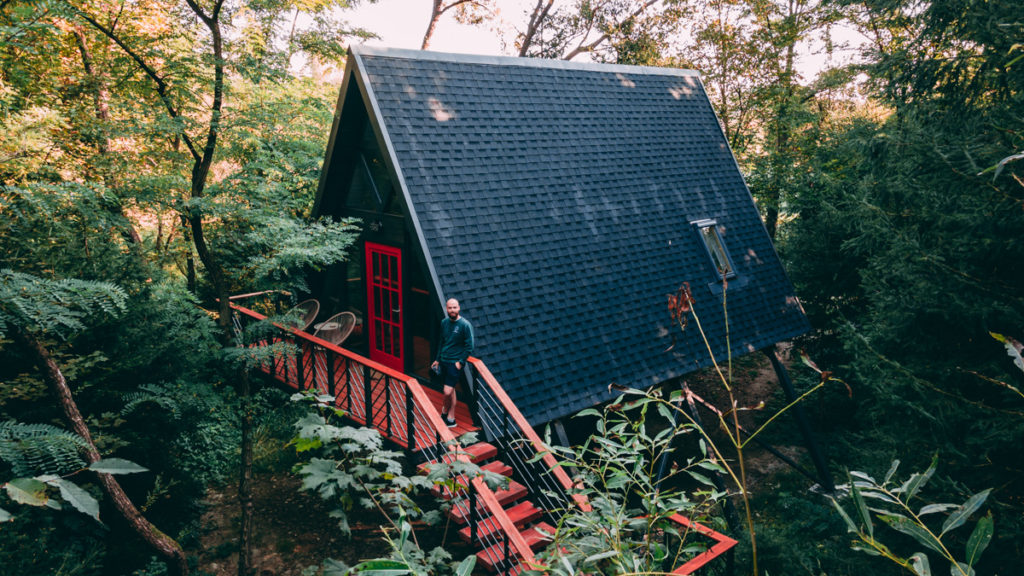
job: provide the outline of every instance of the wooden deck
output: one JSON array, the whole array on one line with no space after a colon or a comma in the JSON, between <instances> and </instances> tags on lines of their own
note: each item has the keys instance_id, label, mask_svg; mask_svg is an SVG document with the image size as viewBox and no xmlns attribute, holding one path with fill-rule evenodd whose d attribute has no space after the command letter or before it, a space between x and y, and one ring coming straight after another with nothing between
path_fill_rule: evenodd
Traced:
<instances>
[{"instance_id":1,"label":"wooden deck","mask_svg":"<svg viewBox=\"0 0 1024 576\"><path fill-rule=\"evenodd\" d=\"M333 396L335 406L345 411L346 417L361 425L373 427L401 447L414 450L437 444L441 440L438 432L403 380L396 378L381 370L375 370L370 360L360 361L333 353L324 347L304 346L300 355L279 357L270 365L263 366L263 371L280 383L295 390L315 390L319 393ZM480 429L474 425L468 404L458 401L455 413L457 425L450 429L455 436ZM423 396L439 414L444 401L442 392L421 385ZM410 423L413 430L410 436Z\"/></svg>"}]
</instances>

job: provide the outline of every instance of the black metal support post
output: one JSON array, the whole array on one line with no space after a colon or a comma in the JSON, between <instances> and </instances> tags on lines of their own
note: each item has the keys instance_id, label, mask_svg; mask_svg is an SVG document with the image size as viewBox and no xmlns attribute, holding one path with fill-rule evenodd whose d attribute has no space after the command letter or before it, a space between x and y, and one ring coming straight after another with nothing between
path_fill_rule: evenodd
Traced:
<instances>
[{"instance_id":1,"label":"black metal support post","mask_svg":"<svg viewBox=\"0 0 1024 576\"><path fill-rule=\"evenodd\" d=\"M352 409L353 395L353 370L351 361L347 359L344 359L343 363L345 386L346 412L351 413Z\"/></svg>"},{"instance_id":2,"label":"black metal support post","mask_svg":"<svg viewBox=\"0 0 1024 576\"><path fill-rule=\"evenodd\" d=\"M504 541L504 549L503 553L504 557L504 564L510 568L514 565L509 558L510 544L510 537L508 533L504 532L505 536Z\"/></svg>"},{"instance_id":3,"label":"black metal support post","mask_svg":"<svg viewBox=\"0 0 1024 576\"><path fill-rule=\"evenodd\" d=\"M337 396L337 392L335 384L335 359L333 355L329 356L325 353L324 356L326 366L327 378L327 389L326 393Z\"/></svg>"},{"instance_id":4,"label":"black metal support post","mask_svg":"<svg viewBox=\"0 0 1024 576\"><path fill-rule=\"evenodd\" d=\"M479 415L479 398L481 383L477 378L477 373L474 367L468 361L464 365L462 373L462 380L466 382L466 387L469 393L466 404L468 405L470 415L474 425L482 428L482 421Z\"/></svg>"},{"instance_id":5,"label":"black metal support post","mask_svg":"<svg viewBox=\"0 0 1024 576\"><path fill-rule=\"evenodd\" d=\"M822 453L807 421L802 405L798 403L792 408L800 430L819 476L818 481L824 491L828 493L834 492L835 486L830 472L827 466ZM789 402L794 402L798 397L793 386L791 378L779 359L776 349L772 346L763 350L771 362L776 374Z\"/></svg>"},{"instance_id":6,"label":"black metal support post","mask_svg":"<svg viewBox=\"0 0 1024 576\"><path fill-rule=\"evenodd\" d=\"M386 434L389 438L392 432L391 415L391 404L390 400L391 380L390 376L384 376L385 390L385 426Z\"/></svg>"},{"instance_id":7,"label":"black metal support post","mask_svg":"<svg viewBox=\"0 0 1024 576\"><path fill-rule=\"evenodd\" d=\"M364 365L363 375L364 379L365 424L372 427L373 419L372 379L372 372L369 366Z\"/></svg>"},{"instance_id":8,"label":"black metal support post","mask_svg":"<svg viewBox=\"0 0 1024 576\"><path fill-rule=\"evenodd\" d=\"M657 474L655 482L656 487L660 490L665 477L666 469L671 459L669 456L671 450L666 450L660 457L657 467ZM678 424L678 417L677 410L671 411L671 426L675 429ZM669 442L669 449L671 449L676 440L675 435ZM677 409L682 408L681 403L672 403ZM678 386L682 390L682 383Z\"/></svg>"},{"instance_id":9,"label":"black metal support post","mask_svg":"<svg viewBox=\"0 0 1024 576\"><path fill-rule=\"evenodd\" d=\"M724 502L724 509L726 522L731 532L736 533L740 530L741 524L738 513L731 499L725 497ZM687 401L686 404L687 411L695 424L702 429L704 429L697 407L692 398L688 393L689 389L686 381L680 381L680 387L686 396ZM716 488L720 492L726 492L725 486L721 473L715 472L711 474L711 478Z\"/></svg>"},{"instance_id":10,"label":"black metal support post","mask_svg":"<svg viewBox=\"0 0 1024 576\"><path fill-rule=\"evenodd\" d=\"M469 504L470 510L469 519L471 530L471 537L470 542L475 543L477 542L478 534L478 524L476 500L476 492L471 483L468 487L469 493Z\"/></svg>"},{"instance_id":11,"label":"black metal support post","mask_svg":"<svg viewBox=\"0 0 1024 576\"><path fill-rule=\"evenodd\" d=\"M556 419L551 422L552 428L558 440L560 446L566 447L570 447L570 444L567 433L561 419Z\"/></svg>"},{"instance_id":12,"label":"black metal support post","mask_svg":"<svg viewBox=\"0 0 1024 576\"><path fill-rule=\"evenodd\" d=\"M410 389L406 386L406 421L408 438L407 441L409 451L415 451L415 432L414 403L412 394Z\"/></svg>"}]
</instances>

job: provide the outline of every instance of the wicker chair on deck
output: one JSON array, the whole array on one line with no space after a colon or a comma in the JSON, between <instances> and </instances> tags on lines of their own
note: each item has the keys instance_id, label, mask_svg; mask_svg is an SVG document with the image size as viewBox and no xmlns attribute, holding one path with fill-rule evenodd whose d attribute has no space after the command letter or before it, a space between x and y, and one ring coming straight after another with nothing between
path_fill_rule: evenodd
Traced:
<instances>
[{"instance_id":1,"label":"wicker chair on deck","mask_svg":"<svg viewBox=\"0 0 1024 576\"><path fill-rule=\"evenodd\" d=\"M320 305L318 301L314 299L309 299L301 302L288 311L287 315L290 319L294 318L292 326L297 330L306 331L313 323L319 313Z\"/></svg>"},{"instance_id":2,"label":"wicker chair on deck","mask_svg":"<svg viewBox=\"0 0 1024 576\"><path fill-rule=\"evenodd\" d=\"M355 315L351 312L346 311L336 314L325 321L316 325L315 328L314 336L322 339L332 344L339 346L349 337L355 327L356 321Z\"/></svg>"}]
</instances>

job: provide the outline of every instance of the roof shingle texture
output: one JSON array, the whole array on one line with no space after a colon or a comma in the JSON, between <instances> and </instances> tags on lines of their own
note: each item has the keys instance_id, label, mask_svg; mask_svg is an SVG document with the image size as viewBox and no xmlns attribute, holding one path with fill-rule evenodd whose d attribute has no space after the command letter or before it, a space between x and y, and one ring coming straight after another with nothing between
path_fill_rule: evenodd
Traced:
<instances>
[{"instance_id":1,"label":"roof shingle texture","mask_svg":"<svg viewBox=\"0 0 1024 576\"><path fill-rule=\"evenodd\" d=\"M576 67L506 59L495 62L363 53L362 67L390 142L443 296L458 298L478 337L475 355L483 360L532 424L543 423L610 399L609 383L645 388L710 364L711 358L693 320L682 333L668 313L666 297L688 281L696 299L696 311L718 361L726 359L725 310L734 355L756 350L807 331L808 326L732 156L699 79L692 74L588 65ZM723 306L722 285L691 222L715 218L738 274L728 284Z\"/></svg>"}]
</instances>

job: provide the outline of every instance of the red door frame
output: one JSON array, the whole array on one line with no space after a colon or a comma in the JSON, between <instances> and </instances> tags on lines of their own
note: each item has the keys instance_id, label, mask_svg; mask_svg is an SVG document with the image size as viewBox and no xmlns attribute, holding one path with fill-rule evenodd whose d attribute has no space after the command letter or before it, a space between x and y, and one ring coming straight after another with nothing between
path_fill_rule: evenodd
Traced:
<instances>
[{"instance_id":1,"label":"red door frame","mask_svg":"<svg viewBox=\"0 0 1024 576\"><path fill-rule=\"evenodd\" d=\"M401 372L405 371L404 352L402 260L401 249L374 243L365 242L365 250L367 301L367 318L370 359Z\"/></svg>"}]
</instances>

